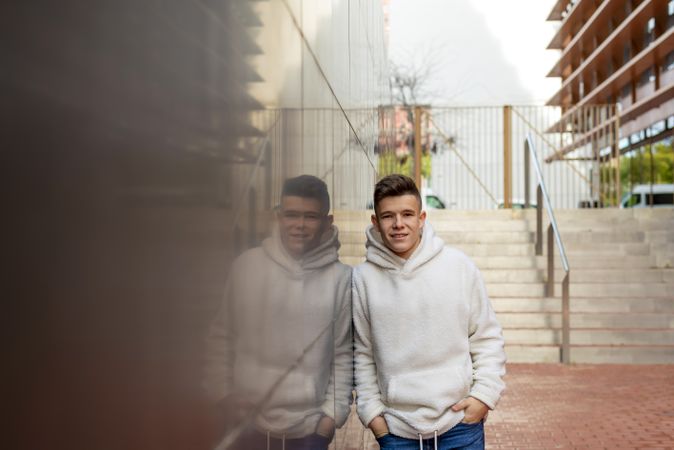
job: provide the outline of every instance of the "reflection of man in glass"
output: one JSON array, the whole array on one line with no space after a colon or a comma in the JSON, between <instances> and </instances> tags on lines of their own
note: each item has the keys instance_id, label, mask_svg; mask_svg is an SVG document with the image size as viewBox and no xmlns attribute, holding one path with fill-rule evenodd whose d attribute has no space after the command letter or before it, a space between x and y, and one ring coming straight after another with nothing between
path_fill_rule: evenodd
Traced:
<instances>
[{"instance_id":1,"label":"reflection of man in glass","mask_svg":"<svg viewBox=\"0 0 674 450\"><path fill-rule=\"evenodd\" d=\"M249 250L236 259L228 279L224 301L207 339L205 387L210 395L224 410L231 440L238 438L230 448L243 449L326 449L337 426L341 426L348 416L352 382L352 347L350 331L350 268L338 261L338 233L329 214L330 202L325 183L316 177L304 175L286 180L283 187L277 225L260 247Z\"/></svg>"}]
</instances>

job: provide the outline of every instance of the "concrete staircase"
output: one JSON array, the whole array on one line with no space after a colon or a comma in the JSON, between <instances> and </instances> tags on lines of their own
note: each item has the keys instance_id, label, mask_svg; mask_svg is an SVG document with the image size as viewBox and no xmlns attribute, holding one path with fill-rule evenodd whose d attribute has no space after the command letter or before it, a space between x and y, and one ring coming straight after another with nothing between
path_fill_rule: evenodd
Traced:
<instances>
[{"instance_id":1,"label":"concrete staircase","mask_svg":"<svg viewBox=\"0 0 674 450\"><path fill-rule=\"evenodd\" d=\"M674 363L674 209L627 210L607 209L603 210L565 210L555 211L571 269L571 361L577 363ZM508 357L511 362L559 362L561 336L561 282L563 274L559 257L555 257L557 283L553 297L546 296L547 257L535 255L535 211L494 210L490 211L450 211L432 210L428 216L435 230L447 243L462 250L474 260L482 272L494 308L504 329ZM359 264L364 258L364 229L370 218L370 211L342 211L335 214L343 246L339 251L346 264Z\"/></svg>"}]
</instances>

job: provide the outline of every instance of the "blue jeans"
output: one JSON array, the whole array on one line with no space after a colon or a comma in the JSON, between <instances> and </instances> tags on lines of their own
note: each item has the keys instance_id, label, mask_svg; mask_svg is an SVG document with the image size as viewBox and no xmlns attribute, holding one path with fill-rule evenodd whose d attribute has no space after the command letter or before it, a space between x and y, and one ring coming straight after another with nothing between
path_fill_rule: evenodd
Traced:
<instances>
[{"instance_id":1,"label":"blue jeans","mask_svg":"<svg viewBox=\"0 0 674 450\"><path fill-rule=\"evenodd\" d=\"M237 450L283 450L327 450L331 440L317 434L313 434L302 438L290 439L286 439L284 443L282 439L270 437L269 442L269 448L267 445L267 436L256 431L250 431L245 433L233 444L232 449Z\"/></svg>"},{"instance_id":2,"label":"blue jeans","mask_svg":"<svg viewBox=\"0 0 674 450\"><path fill-rule=\"evenodd\" d=\"M472 424L460 423L448 431L438 436L438 450L483 450L485 446L483 422ZM420 450L419 440L408 439L390 434L390 433L376 440L382 450ZM434 438L423 439L423 450L434 450Z\"/></svg>"}]
</instances>

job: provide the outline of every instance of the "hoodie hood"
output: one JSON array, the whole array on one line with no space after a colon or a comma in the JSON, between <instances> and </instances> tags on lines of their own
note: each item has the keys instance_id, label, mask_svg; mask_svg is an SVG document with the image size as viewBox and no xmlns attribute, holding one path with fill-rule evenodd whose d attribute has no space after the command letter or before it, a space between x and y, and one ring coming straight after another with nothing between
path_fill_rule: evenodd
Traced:
<instances>
[{"instance_id":1,"label":"hoodie hood","mask_svg":"<svg viewBox=\"0 0 674 450\"><path fill-rule=\"evenodd\" d=\"M320 269L333 263L338 261L338 250L340 246L337 227L332 225L325 231L321 237L319 245L307 253L299 260L293 258L287 251L282 243L279 226L275 223L271 236L263 241L262 247L267 255L274 261L285 269L290 275L300 276L308 272Z\"/></svg>"},{"instance_id":2,"label":"hoodie hood","mask_svg":"<svg viewBox=\"0 0 674 450\"><path fill-rule=\"evenodd\" d=\"M384 243L379 232L372 224L366 230L367 241L366 244L366 260L384 269L400 271L406 273L410 273L430 260L442 251L444 247L444 243L441 238L437 237L434 232L428 221L423 225L421 240L418 246L407 260L398 256L389 249Z\"/></svg>"}]
</instances>

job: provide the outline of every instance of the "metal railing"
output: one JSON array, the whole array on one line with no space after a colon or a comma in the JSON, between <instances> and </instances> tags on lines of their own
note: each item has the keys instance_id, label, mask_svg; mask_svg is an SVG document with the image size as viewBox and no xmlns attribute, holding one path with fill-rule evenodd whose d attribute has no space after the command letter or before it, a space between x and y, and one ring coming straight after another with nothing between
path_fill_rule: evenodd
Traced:
<instances>
[{"instance_id":1,"label":"metal railing","mask_svg":"<svg viewBox=\"0 0 674 450\"><path fill-rule=\"evenodd\" d=\"M543 252L543 206L544 204L550 222L547 231L547 274L546 297L554 297L555 274L554 245L557 245L565 274L562 284L562 342L560 359L563 364L570 364L570 311L569 288L570 269L563 244L537 156L531 135L527 135L524 144L524 150L525 208L530 208L530 160L533 160L534 166L538 180L537 189L536 218L536 255L541 256Z\"/></svg>"}]
</instances>

